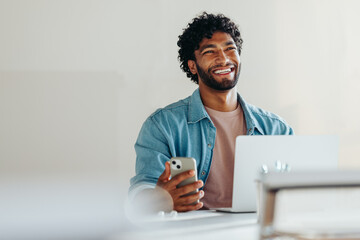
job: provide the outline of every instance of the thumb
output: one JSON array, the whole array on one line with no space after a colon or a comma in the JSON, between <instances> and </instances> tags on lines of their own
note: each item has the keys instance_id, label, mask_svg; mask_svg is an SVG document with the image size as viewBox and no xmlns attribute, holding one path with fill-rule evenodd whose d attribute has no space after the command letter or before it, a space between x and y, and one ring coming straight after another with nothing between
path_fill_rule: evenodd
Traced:
<instances>
[{"instance_id":1,"label":"thumb","mask_svg":"<svg viewBox=\"0 0 360 240\"><path fill-rule=\"evenodd\" d=\"M158 180L164 182L166 182L170 180L170 174L171 176L170 169L170 164L167 160L167 162L165 162L165 169L163 173L161 174Z\"/></svg>"}]
</instances>

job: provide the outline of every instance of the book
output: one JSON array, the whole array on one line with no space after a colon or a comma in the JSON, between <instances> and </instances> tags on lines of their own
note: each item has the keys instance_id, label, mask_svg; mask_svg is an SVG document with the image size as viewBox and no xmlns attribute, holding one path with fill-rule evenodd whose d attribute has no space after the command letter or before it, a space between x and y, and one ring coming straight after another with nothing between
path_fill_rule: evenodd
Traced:
<instances>
[{"instance_id":1,"label":"book","mask_svg":"<svg viewBox=\"0 0 360 240\"><path fill-rule=\"evenodd\" d=\"M264 239L284 236L302 239L360 239L360 171L325 171L321 172L317 171L309 172L303 172L269 173L262 176L262 192L260 221L261 225L261 239Z\"/></svg>"}]
</instances>

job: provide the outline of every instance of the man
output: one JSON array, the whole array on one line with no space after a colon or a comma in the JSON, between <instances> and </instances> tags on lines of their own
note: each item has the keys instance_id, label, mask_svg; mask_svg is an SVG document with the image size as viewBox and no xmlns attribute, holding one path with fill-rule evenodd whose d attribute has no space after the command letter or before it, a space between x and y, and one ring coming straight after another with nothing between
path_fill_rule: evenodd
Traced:
<instances>
[{"instance_id":1,"label":"man","mask_svg":"<svg viewBox=\"0 0 360 240\"><path fill-rule=\"evenodd\" d=\"M293 134L293 130L280 117L249 104L237 93L236 86L240 74L241 64L240 58L242 43L241 36L237 26L228 18L223 16L204 13L190 22L178 41L180 66L190 79L199 85L198 89L189 97L158 110L145 121L139 134L135 147L137 155L136 164L136 176L131 179L130 194L135 197L146 191L151 191L154 187L163 189L170 194L173 202L173 209L177 211L187 211L217 207L231 207L232 196L235 138L239 135L270 135ZM196 159L198 176L199 181L180 188L176 187L181 181L194 175L190 170L171 179L169 160L173 157L192 157ZM183 196L197 189L201 189L198 193L187 196ZM195 205L189 205L197 200L201 200Z\"/></svg>"}]
</instances>

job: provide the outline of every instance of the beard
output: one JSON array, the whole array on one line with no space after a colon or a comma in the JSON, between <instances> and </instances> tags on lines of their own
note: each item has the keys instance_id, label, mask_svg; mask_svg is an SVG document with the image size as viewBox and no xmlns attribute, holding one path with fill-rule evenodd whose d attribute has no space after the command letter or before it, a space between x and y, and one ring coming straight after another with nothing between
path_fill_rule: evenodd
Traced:
<instances>
[{"instance_id":1,"label":"beard","mask_svg":"<svg viewBox=\"0 0 360 240\"><path fill-rule=\"evenodd\" d=\"M211 73L212 69L220 66L215 66L211 68L208 69L207 72L204 70L195 62L197 68L198 74L198 76L203 83L214 90L223 91L229 90L235 87L238 81L239 75L240 75L241 63L240 64L238 68L235 64L235 75L233 79L229 79L225 77L219 82L213 77ZM226 65L228 66L234 65L229 63L229 64Z\"/></svg>"}]
</instances>

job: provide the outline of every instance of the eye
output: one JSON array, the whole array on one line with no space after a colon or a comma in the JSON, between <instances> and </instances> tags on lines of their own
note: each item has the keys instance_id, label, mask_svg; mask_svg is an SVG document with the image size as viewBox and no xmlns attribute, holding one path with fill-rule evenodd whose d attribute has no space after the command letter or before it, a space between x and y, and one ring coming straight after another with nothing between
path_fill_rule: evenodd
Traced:
<instances>
[{"instance_id":1,"label":"eye","mask_svg":"<svg viewBox=\"0 0 360 240\"><path fill-rule=\"evenodd\" d=\"M208 54L214 53L214 51L212 50L208 50L206 51L205 52L204 50L203 55Z\"/></svg>"},{"instance_id":2,"label":"eye","mask_svg":"<svg viewBox=\"0 0 360 240\"><path fill-rule=\"evenodd\" d=\"M236 50L236 47L232 46L230 47L228 47L227 50Z\"/></svg>"}]
</instances>

